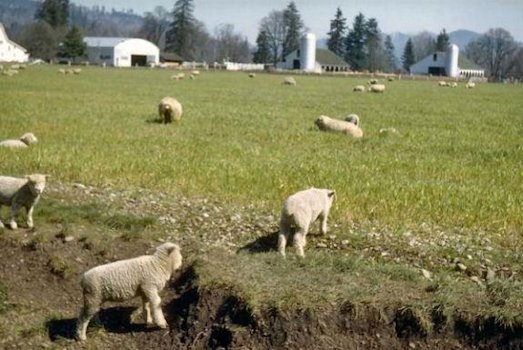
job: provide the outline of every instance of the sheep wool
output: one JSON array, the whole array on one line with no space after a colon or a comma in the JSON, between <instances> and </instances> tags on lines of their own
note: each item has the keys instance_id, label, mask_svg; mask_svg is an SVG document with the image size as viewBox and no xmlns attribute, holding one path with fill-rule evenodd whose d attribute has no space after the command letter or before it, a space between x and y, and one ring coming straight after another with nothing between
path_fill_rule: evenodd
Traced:
<instances>
[{"instance_id":1,"label":"sheep wool","mask_svg":"<svg viewBox=\"0 0 523 350\"><path fill-rule=\"evenodd\" d=\"M374 84L369 86L368 91L376 93L383 93L385 90L385 85L381 84Z\"/></svg>"},{"instance_id":2,"label":"sheep wool","mask_svg":"<svg viewBox=\"0 0 523 350\"><path fill-rule=\"evenodd\" d=\"M27 226L30 228L34 227L33 220L33 210L45 188L48 175L38 174L33 174L22 178L4 176L0 176L0 205L6 205L11 207L10 227L14 230L17 229L16 216L20 208L24 207L27 211ZM0 220L0 228L4 227L3 223Z\"/></svg>"},{"instance_id":3,"label":"sheep wool","mask_svg":"<svg viewBox=\"0 0 523 350\"><path fill-rule=\"evenodd\" d=\"M181 119L183 111L182 106L175 98L171 97L164 97L160 102L158 108L160 120L164 123L171 123L174 121L178 121Z\"/></svg>"},{"instance_id":4,"label":"sheep wool","mask_svg":"<svg viewBox=\"0 0 523 350\"><path fill-rule=\"evenodd\" d=\"M358 85L353 88L353 92L365 92L365 87L362 85Z\"/></svg>"},{"instance_id":5,"label":"sheep wool","mask_svg":"<svg viewBox=\"0 0 523 350\"><path fill-rule=\"evenodd\" d=\"M32 144L36 144L38 141L34 134L30 133L25 133L25 134L21 136L19 140L5 140L1 142L0 143L0 147L13 148L27 148L29 144L30 145Z\"/></svg>"},{"instance_id":6,"label":"sheep wool","mask_svg":"<svg viewBox=\"0 0 523 350\"><path fill-rule=\"evenodd\" d=\"M361 128L357 125L352 122L345 121L331 118L323 115L316 119L315 123L318 128L323 131L331 131L340 132L351 136L355 138L360 138L363 136L363 132Z\"/></svg>"},{"instance_id":7,"label":"sheep wool","mask_svg":"<svg viewBox=\"0 0 523 350\"><path fill-rule=\"evenodd\" d=\"M319 218L321 219L320 231L323 235L327 233L327 220L335 195L335 191L328 189L321 189L312 188L295 193L286 199L283 205L279 226L278 246L278 250L281 255L285 256L285 250L287 242L293 234L293 240L297 255L304 258L304 248L306 244L306 236L309 230L309 226Z\"/></svg>"},{"instance_id":8,"label":"sheep wool","mask_svg":"<svg viewBox=\"0 0 523 350\"><path fill-rule=\"evenodd\" d=\"M288 76L290 77L285 77L283 82L281 83L285 85L295 86L296 84L296 80L292 77Z\"/></svg>"},{"instance_id":9,"label":"sheep wool","mask_svg":"<svg viewBox=\"0 0 523 350\"><path fill-rule=\"evenodd\" d=\"M84 273L81 281L84 303L77 322L76 336L80 340L85 340L87 327L90 320L99 310L104 301L122 301L137 297L142 298L144 321L148 324L154 324L161 328L166 328L167 324L161 308L161 301L159 294L174 272L182 266L182 257L179 246L173 243L167 242L157 247L153 255L146 255L130 259L118 261L95 267Z\"/></svg>"}]
</instances>

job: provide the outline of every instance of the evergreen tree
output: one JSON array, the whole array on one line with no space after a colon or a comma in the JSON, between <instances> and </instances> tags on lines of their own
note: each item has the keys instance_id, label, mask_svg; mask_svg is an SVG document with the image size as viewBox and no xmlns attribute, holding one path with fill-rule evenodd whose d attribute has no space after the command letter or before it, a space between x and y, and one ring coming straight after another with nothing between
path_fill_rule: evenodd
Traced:
<instances>
[{"instance_id":1,"label":"evergreen tree","mask_svg":"<svg viewBox=\"0 0 523 350\"><path fill-rule=\"evenodd\" d=\"M385 39L385 43L384 44L385 48L385 52L388 69L386 70L390 71L394 71L396 67L395 60L394 50L394 46L390 35L387 35Z\"/></svg>"},{"instance_id":2,"label":"evergreen tree","mask_svg":"<svg viewBox=\"0 0 523 350\"><path fill-rule=\"evenodd\" d=\"M404 51L402 57L402 64L404 69L408 71L410 71L410 66L414 64L415 63L414 50L412 40L413 39L409 38L405 46Z\"/></svg>"},{"instance_id":3,"label":"evergreen tree","mask_svg":"<svg viewBox=\"0 0 523 350\"><path fill-rule=\"evenodd\" d=\"M284 18L284 23L286 35L283 44L283 57L287 56L290 53L298 49L300 45L300 37L303 31L304 25L298 10L294 1L291 1L283 12Z\"/></svg>"},{"instance_id":4,"label":"evergreen tree","mask_svg":"<svg viewBox=\"0 0 523 350\"><path fill-rule=\"evenodd\" d=\"M360 13L354 18L353 28L349 30L348 35L346 39L346 50L345 59L349 64L353 70L359 70L363 69L366 65L365 41L366 37L366 23L364 15Z\"/></svg>"},{"instance_id":5,"label":"evergreen tree","mask_svg":"<svg viewBox=\"0 0 523 350\"><path fill-rule=\"evenodd\" d=\"M262 30L258 35L256 40L257 46L257 51L254 53L253 62L258 63L267 63L272 61L271 58L271 52L268 37L266 32Z\"/></svg>"},{"instance_id":6,"label":"evergreen tree","mask_svg":"<svg viewBox=\"0 0 523 350\"><path fill-rule=\"evenodd\" d=\"M346 22L346 18L344 18L341 10L338 6L335 17L330 23L330 31L327 33L329 37L327 43L328 49L341 57L345 57L345 48L343 40L347 29Z\"/></svg>"},{"instance_id":7,"label":"evergreen tree","mask_svg":"<svg viewBox=\"0 0 523 350\"><path fill-rule=\"evenodd\" d=\"M365 44L367 56L366 59L366 67L369 71L373 72L381 68L381 56L382 51L381 42L381 38L380 33L376 19L370 18L365 25Z\"/></svg>"},{"instance_id":8,"label":"evergreen tree","mask_svg":"<svg viewBox=\"0 0 523 350\"><path fill-rule=\"evenodd\" d=\"M438 35L436 39L436 51L446 51L448 48L450 44L449 39L449 35L447 34L445 29L444 29Z\"/></svg>"},{"instance_id":9,"label":"evergreen tree","mask_svg":"<svg viewBox=\"0 0 523 350\"><path fill-rule=\"evenodd\" d=\"M194 60L195 51L194 44L190 37L194 34L195 26L195 19L193 15L194 9L193 0L177 0L174 6L173 13L173 20L170 25L170 29L166 32L166 51L173 52L177 54L185 60Z\"/></svg>"},{"instance_id":10,"label":"evergreen tree","mask_svg":"<svg viewBox=\"0 0 523 350\"><path fill-rule=\"evenodd\" d=\"M73 26L65 36L62 47L61 48L59 54L62 57L72 58L73 62L75 58L84 56L86 53L87 47L83 40L83 36L81 32L77 26Z\"/></svg>"},{"instance_id":11,"label":"evergreen tree","mask_svg":"<svg viewBox=\"0 0 523 350\"><path fill-rule=\"evenodd\" d=\"M50 27L57 28L66 25L68 17L69 11L69 0L44 0L35 15L36 19L45 21L52 26Z\"/></svg>"}]
</instances>

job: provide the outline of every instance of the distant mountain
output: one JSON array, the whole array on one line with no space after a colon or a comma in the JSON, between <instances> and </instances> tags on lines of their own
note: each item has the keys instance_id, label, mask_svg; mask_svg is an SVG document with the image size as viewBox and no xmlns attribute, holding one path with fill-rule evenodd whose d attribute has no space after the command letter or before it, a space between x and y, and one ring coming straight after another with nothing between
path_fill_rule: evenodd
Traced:
<instances>
[{"instance_id":1,"label":"distant mountain","mask_svg":"<svg viewBox=\"0 0 523 350\"><path fill-rule=\"evenodd\" d=\"M459 47L461 51L465 50L465 49L469 42L470 42L478 38L481 34L472 31L461 29L449 33L449 41Z\"/></svg>"}]
</instances>

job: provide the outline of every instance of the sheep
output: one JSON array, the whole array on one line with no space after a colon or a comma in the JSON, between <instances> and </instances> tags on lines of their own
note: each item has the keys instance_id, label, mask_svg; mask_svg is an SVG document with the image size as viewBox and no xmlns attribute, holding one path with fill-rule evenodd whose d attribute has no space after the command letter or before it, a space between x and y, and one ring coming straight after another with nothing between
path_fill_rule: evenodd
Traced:
<instances>
[{"instance_id":1,"label":"sheep","mask_svg":"<svg viewBox=\"0 0 523 350\"><path fill-rule=\"evenodd\" d=\"M362 85L358 85L353 88L353 92L365 92L365 87Z\"/></svg>"},{"instance_id":2,"label":"sheep","mask_svg":"<svg viewBox=\"0 0 523 350\"><path fill-rule=\"evenodd\" d=\"M196 76L200 75L200 71L198 70L193 70L189 73L191 73L191 75Z\"/></svg>"},{"instance_id":3,"label":"sheep","mask_svg":"<svg viewBox=\"0 0 523 350\"><path fill-rule=\"evenodd\" d=\"M293 233L293 240L297 255L304 258L304 248L306 244L306 236L310 227L319 217L321 220L320 231L323 235L327 233L327 220L335 195L335 191L328 189L321 189L312 188L300 191L288 197L283 204L279 226L278 246L278 250L281 255L285 257L285 250L287 242Z\"/></svg>"},{"instance_id":4,"label":"sheep","mask_svg":"<svg viewBox=\"0 0 523 350\"><path fill-rule=\"evenodd\" d=\"M185 74L180 72L180 73L175 74L171 76L171 79L176 80L180 80L185 78Z\"/></svg>"},{"instance_id":5,"label":"sheep","mask_svg":"<svg viewBox=\"0 0 523 350\"><path fill-rule=\"evenodd\" d=\"M165 123L170 123L174 121L178 121L181 119L183 111L182 106L175 98L169 97L164 97L160 102L158 107L160 119Z\"/></svg>"},{"instance_id":6,"label":"sheep","mask_svg":"<svg viewBox=\"0 0 523 350\"><path fill-rule=\"evenodd\" d=\"M468 82L465 87L468 89L471 89L475 87L475 83L473 82Z\"/></svg>"},{"instance_id":7,"label":"sheep","mask_svg":"<svg viewBox=\"0 0 523 350\"><path fill-rule=\"evenodd\" d=\"M453 88L459 87L458 86L458 84L456 82L452 82L450 86Z\"/></svg>"},{"instance_id":8,"label":"sheep","mask_svg":"<svg viewBox=\"0 0 523 350\"><path fill-rule=\"evenodd\" d=\"M296 84L296 80L292 77L288 76L290 77L285 77L283 82L281 83L285 85L295 86Z\"/></svg>"},{"instance_id":9,"label":"sheep","mask_svg":"<svg viewBox=\"0 0 523 350\"><path fill-rule=\"evenodd\" d=\"M255 78L256 76L256 74L254 73L249 73L248 77L249 76L251 78Z\"/></svg>"},{"instance_id":10,"label":"sheep","mask_svg":"<svg viewBox=\"0 0 523 350\"><path fill-rule=\"evenodd\" d=\"M154 323L161 328L166 328L167 324L161 308L161 301L159 293L176 270L182 266L182 257L179 246L171 242L167 242L157 247L153 255L144 255L139 257L117 261L92 268L83 274L81 281L81 285L83 293L83 304L77 321L76 336L78 340L85 340L87 327L90 320L98 311L105 301L125 301L139 296L142 300L144 321L148 324Z\"/></svg>"},{"instance_id":11,"label":"sheep","mask_svg":"<svg viewBox=\"0 0 523 350\"><path fill-rule=\"evenodd\" d=\"M451 86L446 82L444 81L439 81L438 84L438 86L443 87Z\"/></svg>"},{"instance_id":12,"label":"sheep","mask_svg":"<svg viewBox=\"0 0 523 350\"><path fill-rule=\"evenodd\" d=\"M0 205L6 205L11 207L10 226L12 230L16 230L18 226L15 220L17 213L21 207L25 207L27 214L27 225L30 229L34 227L33 220L33 210L45 188L48 175L38 174L32 174L21 178L5 176L0 176ZM4 227L3 223L0 220L0 228Z\"/></svg>"},{"instance_id":13,"label":"sheep","mask_svg":"<svg viewBox=\"0 0 523 350\"><path fill-rule=\"evenodd\" d=\"M359 126L360 120L359 121L359 116L355 114L350 114L344 118L344 120L355 125Z\"/></svg>"},{"instance_id":14,"label":"sheep","mask_svg":"<svg viewBox=\"0 0 523 350\"><path fill-rule=\"evenodd\" d=\"M27 145L35 144L38 142L37 138L32 133L26 133L19 138L21 139L15 140L5 140L1 142L0 143L0 147L13 148L26 148L29 146Z\"/></svg>"},{"instance_id":15,"label":"sheep","mask_svg":"<svg viewBox=\"0 0 523 350\"><path fill-rule=\"evenodd\" d=\"M350 135L355 138L360 138L363 136L363 132L361 128L357 125L352 122L345 121L331 118L327 116L322 115L316 119L315 123L321 131L336 131L341 132L347 135Z\"/></svg>"},{"instance_id":16,"label":"sheep","mask_svg":"<svg viewBox=\"0 0 523 350\"><path fill-rule=\"evenodd\" d=\"M66 74L66 70L62 68L61 68L57 70L59 71L58 72L62 74Z\"/></svg>"},{"instance_id":17,"label":"sheep","mask_svg":"<svg viewBox=\"0 0 523 350\"><path fill-rule=\"evenodd\" d=\"M370 85L378 84L378 79L371 79L366 83Z\"/></svg>"},{"instance_id":18,"label":"sheep","mask_svg":"<svg viewBox=\"0 0 523 350\"><path fill-rule=\"evenodd\" d=\"M72 70L74 72L72 73L77 75L79 74L83 71L82 70L81 68L76 68Z\"/></svg>"},{"instance_id":19,"label":"sheep","mask_svg":"<svg viewBox=\"0 0 523 350\"><path fill-rule=\"evenodd\" d=\"M385 91L385 85L381 84L373 84L368 87L368 90L369 92L382 93Z\"/></svg>"}]
</instances>

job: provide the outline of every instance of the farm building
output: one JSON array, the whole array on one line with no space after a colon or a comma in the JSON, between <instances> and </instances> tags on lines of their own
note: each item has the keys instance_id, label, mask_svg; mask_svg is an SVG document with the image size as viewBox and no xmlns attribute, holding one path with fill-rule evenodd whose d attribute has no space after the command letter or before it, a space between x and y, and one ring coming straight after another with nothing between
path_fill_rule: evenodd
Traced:
<instances>
[{"instance_id":1,"label":"farm building","mask_svg":"<svg viewBox=\"0 0 523 350\"><path fill-rule=\"evenodd\" d=\"M160 50L156 45L146 40L137 38L103 37L85 37L84 40L87 46L88 61L97 64L104 64L116 67L127 67L157 65L159 62Z\"/></svg>"},{"instance_id":2,"label":"farm building","mask_svg":"<svg viewBox=\"0 0 523 350\"><path fill-rule=\"evenodd\" d=\"M4 27L2 23L0 23L0 62L27 62L29 58L29 54L27 52L23 47L12 41L8 37Z\"/></svg>"},{"instance_id":3,"label":"farm building","mask_svg":"<svg viewBox=\"0 0 523 350\"><path fill-rule=\"evenodd\" d=\"M447 76L455 78L462 77L484 77L484 69L476 65L460 55L458 46L451 44L446 52L435 52L432 54L427 56L410 67L410 73L423 75L428 74L438 76Z\"/></svg>"},{"instance_id":4,"label":"farm building","mask_svg":"<svg viewBox=\"0 0 523 350\"><path fill-rule=\"evenodd\" d=\"M348 64L340 57L335 54L331 51L326 49L316 49L316 39L314 34L308 33L301 38L300 44L300 48L292 52L285 57L282 62L277 64L277 68L284 69L291 69L302 70L306 72L340 72L349 70Z\"/></svg>"}]
</instances>

